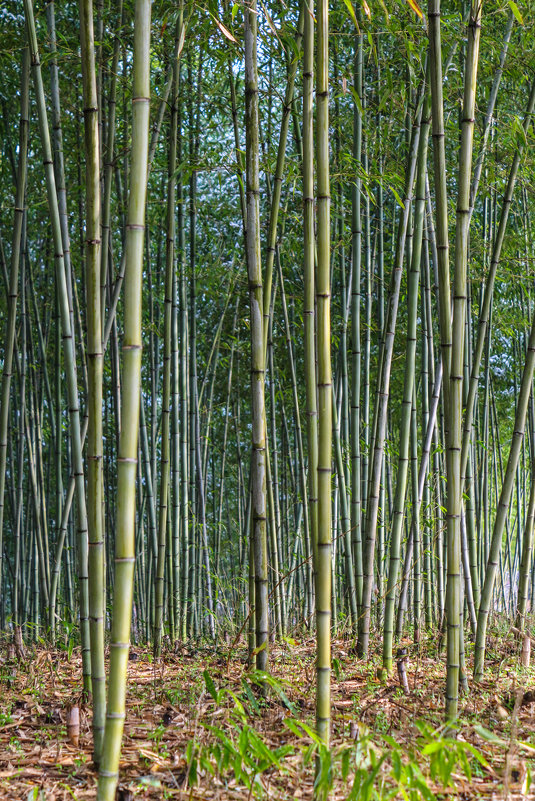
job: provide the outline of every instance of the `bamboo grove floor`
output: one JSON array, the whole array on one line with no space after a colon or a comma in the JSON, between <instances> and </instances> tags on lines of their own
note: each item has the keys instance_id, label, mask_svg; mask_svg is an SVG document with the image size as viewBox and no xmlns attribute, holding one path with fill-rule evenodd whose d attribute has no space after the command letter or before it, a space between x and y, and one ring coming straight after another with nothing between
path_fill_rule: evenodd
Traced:
<instances>
[{"instance_id":1,"label":"bamboo grove floor","mask_svg":"<svg viewBox=\"0 0 535 801\"><path fill-rule=\"evenodd\" d=\"M309 737L296 721L314 725L315 676L313 639L288 640L271 648L270 665L276 683L263 701L245 663L246 653L243 643L218 647L182 645L166 652L163 659L154 663L148 651L134 646L129 663L128 706L118 799L259 799L313 798L314 763ZM403 692L396 673L385 682L381 682L380 653L374 653L366 663L355 658L352 640L337 639L333 644L332 706L333 710L333 800L350 796L357 756L365 777L381 761L374 782L377 794L369 798L404 797L399 773L407 764L416 762L424 779L424 789L406 785L407 798L426 798L489 799L535 798L535 669L519 669L513 635L504 632L491 635L484 683L470 686L470 693L462 699L460 724L456 742L473 744L482 759L478 760L468 751L471 777L463 768L464 762L453 759L448 780L437 756L445 739L428 733L443 723L444 661L432 640L423 641L418 649L407 640L409 695ZM44 644L28 649L27 662L20 664L9 658L7 644L2 642L0 660L0 799L15 801L56 801L73 798L82 801L96 798L96 774L92 764L90 707L81 704L80 742L76 748L67 739L66 718L68 707L80 703L81 665L79 649L49 650ZM289 751L270 765L270 756L286 745ZM247 744L250 727L260 736ZM447 748L441 761L448 763Z\"/></svg>"}]
</instances>

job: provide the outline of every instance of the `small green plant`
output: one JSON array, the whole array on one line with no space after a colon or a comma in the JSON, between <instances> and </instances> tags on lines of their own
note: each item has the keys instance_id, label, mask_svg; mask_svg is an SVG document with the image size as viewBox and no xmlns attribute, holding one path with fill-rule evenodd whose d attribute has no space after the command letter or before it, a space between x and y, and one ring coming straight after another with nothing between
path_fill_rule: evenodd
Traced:
<instances>
[{"instance_id":1,"label":"small green plant","mask_svg":"<svg viewBox=\"0 0 535 801\"><path fill-rule=\"evenodd\" d=\"M450 786L452 773L457 766L461 767L469 782L472 777L472 764L474 760L482 767L489 768L488 763L475 747L466 741L444 736L439 732L432 730L428 724L418 721L416 725L421 734L422 755L430 757L430 774L432 779L441 782L443 787Z\"/></svg>"},{"instance_id":2,"label":"small green plant","mask_svg":"<svg viewBox=\"0 0 535 801\"><path fill-rule=\"evenodd\" d=\"M337 682L338 681L342 680L341 679L342 672L341 671L340 661L337 657L333 657L332 660L332 669Z\"/></svg>"},{"instance_id":3,"label":"small green plant","mask_svg":"<svg viewBox=\"0 0 535 801\"><path fill-rule=\"evenodd\" d=\"M375 731L382 734L386 734L390 729L390 725L388 717L384 710L379 709L376 716L375 721Z\"/></svg>"},{"instance_id":4,"label":"small green plant","mask_svg":"<svg viewBox=\"0 0 535 801\"><path fill-rule=\"evenodd\" d=\"M80 755L74 758L74 764L78 769L82 767L88 760L88 756L85 753L81 753Z\"/></svg>"},{"instance_id":5,"label":"small green plant","mask_svg":"<svg viewBox=\"0 0 535 801\"><path fill-rule=\"evenodd\" d=\"M223 782L233 779L237 784L248 789L250 798L263 797L266 793L265 777L295 773L295 756L300 754L303 770L315 772L315 799L326 801L332 789L341 782L348 788L347 801L388 801L401 798L411 801L436 801L437 797L430 786L437 785L443 788L451 786L454 773L461 773L470 781L474 775L482 775L489 766L484 757L469 743L446 735L443 729L435 729L423 722L415 722L419 735L415 743L408 750L386 734L375 738L361 723L356 742L328 749L318 736L312 725L298 718L280 683L263 673L256 673L242 680L242 697L227 688L218 689L206 670L204 676L207 691L218 706L227 709L227 724L222 726L205 725L212 738L210 744L201 744L193 740L186 747L187 781L190 787L194 787L202 775L217 777ZM260 714L263 698L258 699L252 690L255 685L265 691L266 685L274 690L291 713L282 723L294 735L293 743L271 748L249 722L249 716ZM380 710L375 721L376 732L387 731L389 724L387 716Z\"/></svg>"},{"instance_id":6,"label":"small green plant","mask_svg":"<svg viewBox=\"0 0 535 801\"><path fill-rule=\"evenodd\" d=\"M30 789L26 798L26 801L45 801L46 796L45 792L37 787L34 787ZM71 790L71 794L75 797Z\"/></svg>"},{"instance_id":7,"label":"small green plant","mask_svg":"<svg viewBox=\"0 0 535 801\"><path fill-rule=\"evenodd\" d=\"M60 782L59 786L73 798L76 799L76 795L72 788L67 784L63 782ZM39 800L40 801L40 797L37 797ZM42 797L45 798L45 796Z\"/></svg>"},{"instance_id":8,"label":"small green plant","mask_svg":"<svg viewBox=\"0 0 535 801\"><path fill-rule=\"evenodd\" d=\"M23 752L23 748L21 744L19 739L15 736L12 736L9 741L9 746L10 750L17 752Z\"/></svg>"},{"instance_id":9,"label":"small green plant","mask_svg":"<svg viewBox=\"0 0 535 801\"><path fill-rule=\"evenodd\" d=\"M288 744L271 750L252 726L234 720L232 730L228 733L220 727L212 726L205 727L212 733L216 741L213 745L205 746L190 740L186 749L187 774L189 786L194 787L201 773L224 777L231 773L238 785L243 785L249 790L250 796L256 797L257 793L261 795L266 791L262 779L263 775L269 768L275 768L282 772L284 771L283 759L295 749Z\"/></svg>"},{"instance_id":10,"label":"small green plant","mask_svg":"<svg viewBox=\"0 0 535 801\"><path fill-rule=\"evenodd\" d=\"M161 723L147 736L154 741L156 750L162 757L167 758L169 755L166 743L162 743L162 739L165 732L165 727L163 723Z\"/></svg>"},{"instance_id":11,"label":"small green plant","mask_svg":"<svg viewBox=\"0 0 535 801\"><path fill-rule=\"evenodd\" d=\"M245 786L252 797L264 794L265 790L262 777L269 769L277 769L280 773L285 771L284 760L286 756L294 751L294 746L286 745L271 749L253 727L247 723L247 715L243 703L234 692L226 688L217 690L210 675L205 670L204 675L207 690L219 707L229 698L235 704L229 711L229 728L225 730L221 727L206 724L206 729L214 736L215 744L205 746L190 740L186 749L187 777L190 786L195 786L201 773L224 777L231 773L237 783ZM267 684L277 690L284 704L292 707L279 683L270 676L258 672L251 675L251 682L263 688ZM260 712L260 708L249 684L243 680L244 699L255 713Z\"/></svg>"}]
</instances>

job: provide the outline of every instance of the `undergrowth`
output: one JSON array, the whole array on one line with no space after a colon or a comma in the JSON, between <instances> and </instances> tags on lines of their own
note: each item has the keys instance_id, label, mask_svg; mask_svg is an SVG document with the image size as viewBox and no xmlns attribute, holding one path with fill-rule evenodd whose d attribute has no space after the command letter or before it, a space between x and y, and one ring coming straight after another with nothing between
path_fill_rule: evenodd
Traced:
<instances>
[{"instance_id":1,"label":"undergrowth","mask_svg":"<svg viewBox=\"0 0 535 801\"><path fill-rule=\"evenodd\" d=\"M329 749L318 737L313 726L295 716L296 709L288 699L281 682L270 676L257 671L242 679L242 692L238 694L229 688L217 689L208 671L204 671L206 690L226 717L227 726L203 725L211 737L208 743L193 739L187 743L186 753L188 785L193 788L206 776L216 777L223 786L244 786L249 792L249 798L266 798L270 785L299 770L305 771L313 762L315 769L315 798L326 799L338 780L347 786L347 801L384 801L401 797L409 801L434 801L445 788L453 786L459 775L470 782L474 774L481 775L481 769L490 769L489 763L476 747L442 727L436 729L424 721L414 721L418 734L412 746L405 749L390 735L373 736L366 726L359 725L354 743ZM260 735L250 723L266 704L268 687L289 714L281 721L294 740L275 748ZM523 790L527 795L531 785L531 774L528 768Z\"/></svg>"}]
</instances>

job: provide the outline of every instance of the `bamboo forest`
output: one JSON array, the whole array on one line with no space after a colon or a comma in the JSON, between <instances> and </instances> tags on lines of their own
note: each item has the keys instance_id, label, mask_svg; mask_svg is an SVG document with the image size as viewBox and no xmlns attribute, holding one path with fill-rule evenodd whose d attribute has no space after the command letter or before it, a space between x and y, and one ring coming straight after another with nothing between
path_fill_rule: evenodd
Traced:
<instances>
[{"instance_id":1,"label":"bamboo forest","mask_svg":"<svg viewBox=\"0 0 535 801\"><path fill-rule=\"evenodd\" d=\"M179 799L422 800L535 799L535 552L535 20L532 0L222 0L4 0L0 16L0 801Z\"/></svg>"}]
</instances>

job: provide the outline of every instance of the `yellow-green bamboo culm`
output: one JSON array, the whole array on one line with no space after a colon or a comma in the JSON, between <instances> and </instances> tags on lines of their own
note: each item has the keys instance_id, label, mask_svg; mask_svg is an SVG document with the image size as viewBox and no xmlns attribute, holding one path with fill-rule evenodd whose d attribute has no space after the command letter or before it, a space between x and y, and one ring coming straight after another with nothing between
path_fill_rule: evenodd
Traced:
<instances>
[{"instance_id":1,"label":"yellow-green bamboo culm","mask_svg":"<svg viewBox=\"0 0 535 801\"><path fill-rule=\"evenodd\" d=\"M122 425L119 442L115 556L115 576L112 626L110 644L110 665L107 710L103 749L98 782L98 801L112 801L115 797L122 737L125 717L125 701L135 562L135 545L136 487L141 376L142 336L142 282L145 214L147 183L150 97L150 0L135 0L132 106L133 112L130 181L126 234L126 260L124 284L124 310Z\"/></svg>"},{"instance_id":2,"label":"yellow-green bamboo culm","mask_svg":"<svg viewBox=\"0 0 535 801\"><path fill-rule=\"evenodd\" d=\"M405 503L409 462L409 440L415 378L416 358L418 303L418 293L423 232L425 215L425 188L427 165L428 135L430 124L430 95L427 90L421 121L419 142L413 244L410 273L408 279L408 321L402 414L400 433L398 465L390 542L388 581L385 604L383 648L383 666L389 673L392 669L392 655L395 600L401 554L401 541L405 511Z\"/></svg>"},{"instance_id":3,"label":"yellow-green bamboo culm","mask_svg":"<svg viewBox=\"0 0 535 801\"><path fill-rule=\"evenodd\" d=\"M263 306L263 292L260 247L260 221L258 91L257 52L257 23L256 2L254 0L245 10L245 89L246 111L246 160L247 258L250 307L252 436L251 483L251 536L254 555L254 600L256 627L256 668L266 671L268 662L268 579L267 556L266 464L265 411L264 387L265 365Z\"/></svg>"},{"instance_id":4,"label":"yellow-green bamboo culm","mask_svg":"<svg viewBox=\"0 0 535 801\"><path fill-rule=\"evenodd\" d=\"M303 250L304 272L304 347L308 457L308 494L309 516L313 558L313 569L315 574L317 567L317 528L318 482L317 468L318 460L318 425L315 342L315 303L314 299L315 285L314 277L315 259L314 214L314 156L313 123L314 57L314 20L308 9L304 15L303 93Z\"/></svg>"},{"instance_id":5,"label":"yellow-green bamboo culm","mask_svg":"<svg viewBox=\"0 0 535 801\"><path fill-rule=\"evenodd\" d=\"M316 590L317 683L316 714L317 734L328 747L330 742L331 686L331 501L332 411L331 333L330 324L330 208L329 135L329 13L327 0L319 0L317 8L316 103L317 226L317 281L316 286L318 389L318 516Z\"/></svg>"},{"instance_id":6,"label":"yellow-green bamboo culm","mask_svg":"<svg viewBox=\"0 0 535 801\"><path fill-rule=\"evenodd\" d=\"M21 75L21 109L19 129L19 152L11 256L8 303L8 313L5 338L1 394L0 401L0 607L1 611L0 624L4 625L4 600L2 583L3 571L3 528L5 501L5 483L8 439L9 407L15 337L20 255L22 231L23 226L26 182L29 121L29 88L30 66L29 50L24 48ZM18 625L17 591L15 590L14 623Z\"/></svg>"},{"instance_id":7,"label":"yellow-green bamboo culm","mask_svg":"<svg viewBox=\"0 0 535 801\"><path fill-rule=\"evenodd\" d=\"M163 625L164 587L164 566L168 520L170 472L170 415L172 338L173 293L173 281L175 273L176 203L176 170L179 88L179 45L182 26L181 12L177 23L170 110L170 125L167 188L167 218L164 317L164 339L162 404L161 421L161 462L157 560L155 582L155 613L153 639L154 656L160 657Z\"/></svg>"},{"instance_id":8,"label":"yellow-green bamboo culm","mask_svg":"<svg viewBox=\"0 0 535 801\"><path fill-rule=\"evenodd\" d=\"M76 491L79 589L80 597L80 627L82 650L82 664L84 688L85 693L91 693L91 668L88 611L88 564L87 519L79 403L77 383L74 338L68 292L58 195L54 172L43 82L35 22L31 0L24 0L24 6L33 80L35 92L48 202L55 256L56 277L58 289L68 401L70 434Z\"/></svg>"},{"instance_id":9,"label":"yellow-green bamboo culm","mask_svg":"<svg viewBox=\"0 0 535 801\"><path fill-rule=\"evenodd\" d=\"M362 602L363 569L362 555L361 450L360 446L361 426L361 347L360 324L362 232L361 205L362 180L358 167L362 160L362 121L363 67L363 36L360 30L355 39L354 82L355 95L359 102L354 102L353 119L353 157L357 168L354 181L351 188L352 250L351 315L351 501L351 524L357 600L359 610Z\"/></svg>"},{"instance_id":10,"label":"yellow-green bamboo culm","mask_svg":"<svg viewBox=\"0 0 535 801\"><path fill-rule=\"evenodd\" d=\"M388 309L382 338L377 381L377 402L374 414L373 429L374 435L367 497L365 535L363 546L363 583L361 607L359 611L358 648L359 657L368 654L371 617L371 606L375 572L375 549L379 508L381 477L382 473L386 432L391 368L393 356L395 331L399 301L406 240L417 161L420 132L420 125L425 87L423 81L419 93L419 99L412 127L406 171L403 205L396 236L396 248L389 290Z\"/></svg>"},{"instance_id":11,"label":"yellow-green bamboo culm","mask_svg":"<svg viewBox=\"0 0 535 801\"><path fill-rule=\"evenodd\" d=\"M449 389L445 383L445 390L449 396L449 425L447 435L448 444L446 465L447 485L447 574L446 597L447 648L446 719L453 720L457 717L459 687L461 635L461 519L462 505L461 458L463 396L462 398L465 330L469 228L470 222L470 189L477 75L481 21L481 0L475 0L471 10L468 31L468 43L465 67L463 109L462 114L458 182L452 336Z\"/></svg>"},{"instance_id":12,"label":"yellow-green bamboo culm","mask_svg":"<svg viewBox=\"0 0 535 801\"><path fill-rule=\"evenodd\" d=\"M88 386L87 516L88 532L89 619L91 656L91 675L93 699L93 754L95 765L99 764L104 733L105 714L104 613L104 579L103 483L102 398L103 370L101 276L100 233L101 223L98 109L92 0L79 0L82 67L86 173L85 177L86 197L86 231L85 229Z\"/></svg>"}]
</instances>

